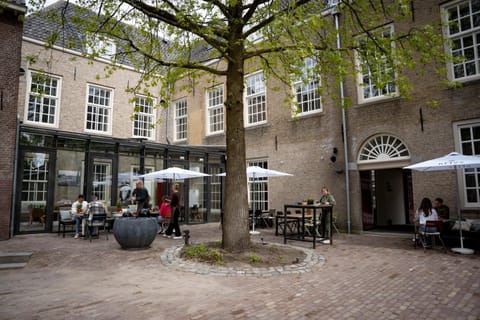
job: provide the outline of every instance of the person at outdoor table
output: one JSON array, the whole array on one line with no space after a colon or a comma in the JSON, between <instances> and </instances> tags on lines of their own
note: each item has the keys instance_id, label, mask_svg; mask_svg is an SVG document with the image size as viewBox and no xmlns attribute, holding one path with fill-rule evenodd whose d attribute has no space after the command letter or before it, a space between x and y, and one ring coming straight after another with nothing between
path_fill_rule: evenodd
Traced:
<instances>
[{"instance_id":1,"label":"person at outdoor table","mask_svg":"<svg viewBox=\"0 0 480 320\"><path fill-rule=\"evenodd\" d=\"M321 190L322 195L320 198L320 202L321 204L330 205L335 205L336 203L335 199L334 199L333 195L331 195L327 187L323 186Z\"/></svg>"},{"instance_id":2,"label":"person at outdoor table","mask_svg":"<svg viewBox=\"0 0 480 320\"><path fill-rule=\"evenodd\" d=\"M75 221L75 234L74 238L76 239L79 237L80 229L80 225L81 225L84 218L84 214L87 212L88 208L88 204L84 199L84 195L80 194L77 199L72 205L71 212L72 216Z\"/></svg>"},{"instance_id":3,"label":"person at outdoor table","mask_svg":"<svg viewBox=\"0 0 480 320\"><path fill-rule=\"evenodd\" d=\"M321 190L322 195L319 200L320 204L325 205L335 205L336 203L335 199L326 186L323 186ZM322 227L323 225L322 232L322 237L325 237L325 228L326 218L328 210L327 208L322 208L321 221Z\"/></svg>"},{"instance_id":4,"label":"person at outdoor table","mask_svg":"<svg viewBox=\"0 0 480 320\"><path fill-rule=\"evenodd\" d=\"M428 198L423 198L419 207L416 212L416 223L418 223L418 231L436 232L438 228L434 227L430 227L426 228L426 221L438 221L438 215L435 209L433 208L431 200ZM430 241L430 237L426 237L426 244L429 245Z\"/></svg>"},{"instance_id":5,"label":"person at outdoor table","mask_svg":"<svg viewBox=\"0 0 480 320\"><path fill-rule=\"evenodd\" d=\"M181 239L181 233L179 225L180 207L180 203L179 184L175 183L172 191L170 205L173 210L173 220L172 218L167 229L165 232L164 237L171 237L174 230L176 235L172 238L175 239Z\"/></svg>"},{"instance_id":6,"label":"person at outdoor table","mask_svg":"<svg viewBox=\"0 0 480 320\"><path fill-rule=\"evenodd\" d=\"M132 197L134 201L135 201L137 205L137 209L136 212L132 213L132 215L137 216L139 215L141 211L144 207L148 208L149 195L148 190L144 187L143 182L140 180L136 182L136 187L132 193Z\"/></svg>"},{"instance_id":7,"label":"person at outdoor table","mask_svg":"<svg viewBox=\"0 0 480 320\"><path fill-rule=\"evenodd\" d=\"M444 204L442 198L436 198L434 201L433 205L435 209L437 212L439 218L443 220L448 220L449 218L449 207Z\"/></svg>"},{"instance_id":8,"label":"person at outdoor table","mask_svg":"<svg viewBox=\"0 0 480 320\"><path fill-rule=\"evenodd\" d=\"M171 217L171 212L170 199L168 196L164 196L163 199L162 203L159 210L158 223L160 224L166 219L170 219ZM158 233L160 234L163 233L163 229L160 229Z\"/></svg>"}]
</instances>

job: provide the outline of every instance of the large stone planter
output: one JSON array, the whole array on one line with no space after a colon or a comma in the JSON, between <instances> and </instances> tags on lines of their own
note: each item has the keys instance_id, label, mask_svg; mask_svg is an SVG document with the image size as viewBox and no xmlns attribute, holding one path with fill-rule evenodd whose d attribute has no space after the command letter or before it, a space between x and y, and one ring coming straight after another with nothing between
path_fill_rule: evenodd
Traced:
<instances>
[{"instance_id":1,"label":"large stone planter","mask_svg":"<svg viewBox=\"0 0 480 320\"><path fill-rule=\"evenodd\" d=\"M143 218L128 217L116 218L113 228L114 237L123 249L147 249L154 240L158 231L157 218L150 218L142 217Z\"/></svg>"}]
</instances>

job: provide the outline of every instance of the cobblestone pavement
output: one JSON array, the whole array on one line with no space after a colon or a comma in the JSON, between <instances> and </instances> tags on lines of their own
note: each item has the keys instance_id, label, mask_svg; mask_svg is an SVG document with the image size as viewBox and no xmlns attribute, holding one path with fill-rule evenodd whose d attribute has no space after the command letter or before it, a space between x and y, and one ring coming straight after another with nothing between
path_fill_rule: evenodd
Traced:
<instances>
[{"instance_id":1,"label":"cobblestone pavement","mask_svg":"<svg viewBox=\"0 0 480 320\"><path fill-rule=\"evenodd\" d=\"M129 251L121 250L111 234L107 242L103 237L92 241L74 240L70 234L63 238L53 234L15 236L12 240L0 241L0 252L30 251L34 254L24 269L0 271L0 319L259 319L462 319L480 320L480 254L464 256L438 250L414 249L410 238L401 236L355 235L335 234L333 245L319 245L314 251L315 255L323 257L324 261L311 267L307 272L258 277L223 276L186 272L161 264L161 257L164 251L180 244L181 240L168 239L158 236L149 250ZM184 227L191 230L191 241L218 240L222 237L217 223ZM283 238L275 237L272 229L259 229L263 241L283 243ZM291 241L290 245L311 249L311 243Z\"/></svg>"}]
</instances>

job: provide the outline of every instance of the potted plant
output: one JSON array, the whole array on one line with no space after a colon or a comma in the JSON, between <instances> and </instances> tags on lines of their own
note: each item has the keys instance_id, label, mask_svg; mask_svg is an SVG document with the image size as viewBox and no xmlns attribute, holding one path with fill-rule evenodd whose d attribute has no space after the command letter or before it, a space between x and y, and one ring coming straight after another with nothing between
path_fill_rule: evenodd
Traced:
<instances>
[{"instance_id":1,"label":"potted plant","mask_svg":"<svg viewBox=\"0 0 480 320\"><path fill-rule=\"evenodd\" d=\"M119 199L116 204L117 212L122 212L122 203Z\"/></svg>"},{"instance_id":2,"label":"potted plant","mask_svg":"<svg viewBox=\"0 0 480 320\"><path fill-rule=\"evenodd\" d=\"M308 198L307 201L307 205L313 205L314 203L314 199L312 198Z\"/></svg>"},{"instance_id":3,"label":"potted plant","mask_svg":"<svg viewBox=\"0 0 480 320\"><path fill-rule=\"evenodd\" d=\"M79 214L82 212L83 205L79 203L78 203L76 207L78 215Z\"/></svg>"}]
</instances>

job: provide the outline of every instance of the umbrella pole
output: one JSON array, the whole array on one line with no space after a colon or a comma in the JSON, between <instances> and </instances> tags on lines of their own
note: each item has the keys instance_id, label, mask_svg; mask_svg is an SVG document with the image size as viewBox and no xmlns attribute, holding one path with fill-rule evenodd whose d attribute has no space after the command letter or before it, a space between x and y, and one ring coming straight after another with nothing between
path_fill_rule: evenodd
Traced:
<instances>
[{"instance_id":1,"label":"umbrella pole","mask_svg":"<svg viewBox=\"0 0 480 320\"><path fill-rule=\"evenodd\" d=\"M460 242L460 248L452 248L451 250L454 252L462 254L473 254L475 250L467 248L464 248L463 244L462 227L461 211L460 206L460 189L458 183L458 176L456 177L457 193L457 213L459 226ZM458 169L457 172L458 174Z\"/></svg>"}]
</instances>

